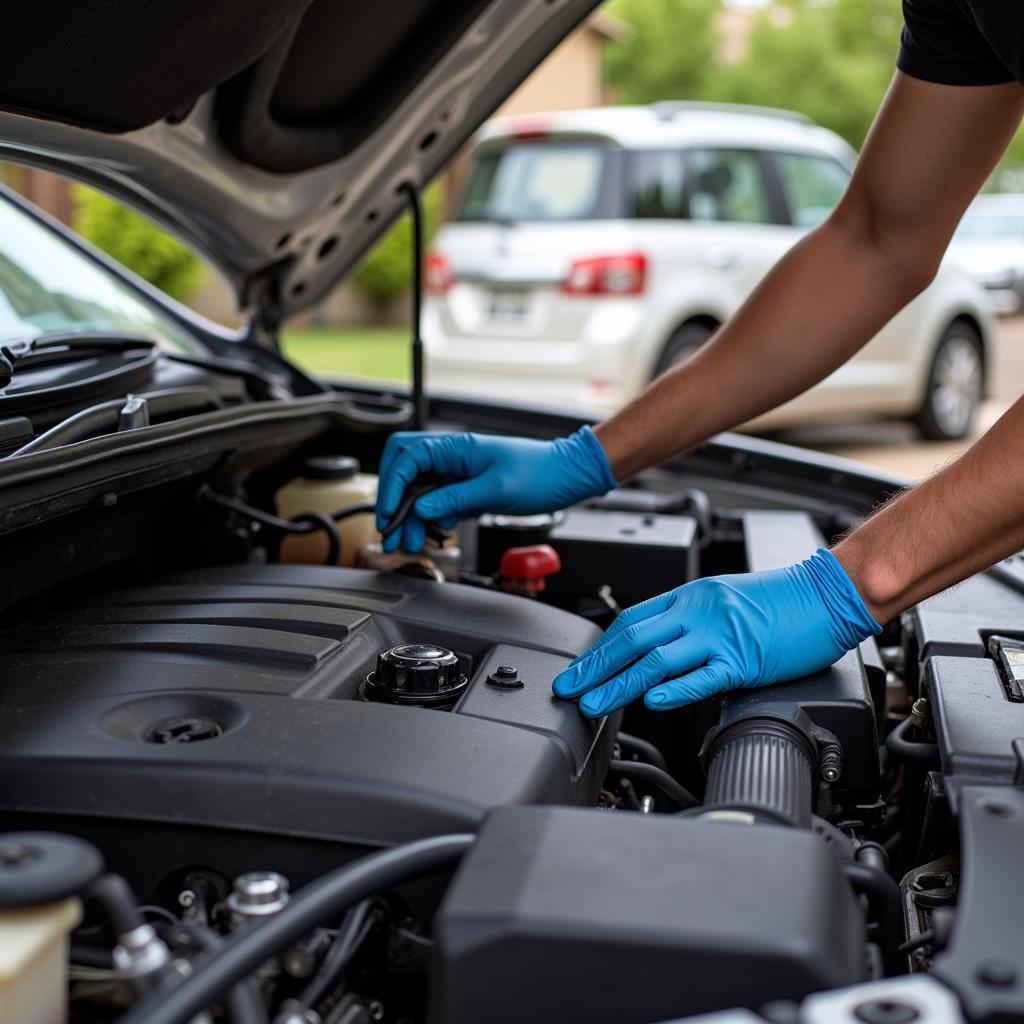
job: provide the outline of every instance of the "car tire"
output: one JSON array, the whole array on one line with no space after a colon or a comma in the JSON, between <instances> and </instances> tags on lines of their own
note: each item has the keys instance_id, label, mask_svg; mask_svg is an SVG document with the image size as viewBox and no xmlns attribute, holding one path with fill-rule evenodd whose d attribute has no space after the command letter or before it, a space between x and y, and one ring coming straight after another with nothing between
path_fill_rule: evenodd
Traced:
<instances>
[{"instance_id":1,"label":"car tire","mask_svg":"<svg viewBox=\"0 0 1024 1024\"><path fill-rule=\"evenodd\" d=\"M653 379L673 367L689 359L701 347L707 342L714 332L714 328L701 323L689 323L677 328L666 343L652 375Z\"/></svg>"},{"instance_id":2,"label":"car tire","mask_svg":"<svg viewBox=\"0 0 1024 1024\"><path fill-rule=\"evenodd\" d=\"M977 330L965 321L957 320L947 327L937 344L929 370L922 406L913 419L925 439L943 441L958 440L967 436L973 426L983 394L984 372L982 342Z\"/></svg>"}]
</instances>

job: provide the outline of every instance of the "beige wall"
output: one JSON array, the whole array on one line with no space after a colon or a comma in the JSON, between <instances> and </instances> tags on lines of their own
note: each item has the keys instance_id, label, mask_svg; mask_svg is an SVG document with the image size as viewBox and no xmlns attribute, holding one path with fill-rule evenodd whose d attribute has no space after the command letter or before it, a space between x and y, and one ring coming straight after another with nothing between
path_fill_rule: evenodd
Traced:
<instances>
[{"instance_id":1,"label":"beige wall","mask_svg":"<svg viewBox=\"0 0 1024 1024\"><path fill-rule=\"evenodd\" d=\"M601 68L601 46L604 38L588 25L579 29L567 39L543 62L498 111L499 115L528 113L552 110L577 109L601 105L605 99Z\"/></svg>"}]
</instances>

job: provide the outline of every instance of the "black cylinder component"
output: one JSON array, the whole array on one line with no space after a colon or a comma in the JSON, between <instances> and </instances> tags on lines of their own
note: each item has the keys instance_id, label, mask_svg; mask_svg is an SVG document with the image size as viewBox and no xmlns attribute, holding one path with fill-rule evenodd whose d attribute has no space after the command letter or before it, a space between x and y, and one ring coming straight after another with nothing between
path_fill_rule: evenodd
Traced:
<instances>
[{"instance_id":1,"label":"black cylinder component","mask_svg":"<svg viewBox=\"0 0 1024 1024\"><path fill-rule=\"evenodd\" d=\"M744 811L772 821L809 828L811 824L815 748L809 736L792 722L780 718L759 717L741 720L719 732L708 747L705 758L708 778L704 804L705 810L729 810Z\"/></svg>"},{"instance_id":2,"label":"black cylinder component","mask_svg":"<svg viewBox=\"0 0 1024 1024\"><path fill-rule=\"evenodd\" d=\"M389 703L437 707L450 707L467 686L467 677L462 674L458 658L452 651L436 645L424 643L403 644L378 655L375 671L368 676L364 688L364 695L367 699Z\"/></svg>"},{"instance_id":3,"label":"black cylinder component","mask_svg":"<svg viewBox=\"0 0 1024 1024\"><path fill-rule=\"evenodd\" d=\"M0 910L36 907L56 902L81 893L101 875L104 866L102 857L96 848L78 838L52 833L32 832L0 834Z\"/></svg>"}]
</instances>

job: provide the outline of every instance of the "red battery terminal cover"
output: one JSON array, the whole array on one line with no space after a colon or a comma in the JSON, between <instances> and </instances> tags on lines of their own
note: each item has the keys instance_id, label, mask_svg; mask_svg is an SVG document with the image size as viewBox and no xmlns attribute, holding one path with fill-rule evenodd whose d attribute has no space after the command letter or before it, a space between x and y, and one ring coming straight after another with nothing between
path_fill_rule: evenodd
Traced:
<instances>
[{"instance_id":1,"label":"red battery terminal cover","mask_svg":"<svg viewBox=\"0 0 1024 1024\"><path fill-rule=\"evenodd\" d=\"M535 596L545 589L547 577L561 571L561 562L558 554L551 546L544 544L534 545L507 549L502 556L499 566L499 588L505 591L526 596Z\"/></svg>"}]
</instances>

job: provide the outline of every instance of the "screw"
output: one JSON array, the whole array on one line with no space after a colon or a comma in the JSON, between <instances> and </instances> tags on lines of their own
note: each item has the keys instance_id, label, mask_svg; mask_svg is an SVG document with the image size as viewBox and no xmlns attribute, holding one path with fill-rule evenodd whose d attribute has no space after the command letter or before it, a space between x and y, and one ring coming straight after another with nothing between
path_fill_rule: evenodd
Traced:
<instances>
[{"instance_id":1,"label":"screw","mask_svg":"<svg viewBox=\"0 0 1024 1024\"><path fill-rule=\"evenodd\" d=\"M0 866L8 868L19 867L40 857L40 852L32 847L18 844L0 846Z\"/></svg>"},{"instance_id":2,"label":"screw","mask_svg":"<svg viewBox=\"0 0 1024 1024\"><path fill-rule=\"evenodd\" d=\"M919 729L923 728L926 722L928 714L928 700L924 697L920 697L914 701L911 710L911 717L914 726Z\"/></svg>"},{"instance_id":3,"label":"screw","mask_svg":"<svg viewBox=\"0 0 1024 1024\"><path fill-rule=\"evenodd\" d=\"M835 744L828 744L823 748L820 765L821 778L828 783L833 783L839 779L842 769L842 755L841 748Z\"/></svg>"},{"instance_id":4,"label":"screw","mask_svg":"<svg viewBox=\"0 0 1024 1024\"><path fill-rule=\"evenodd\" d=\"M1003 988L1011 987L1017 983L1017 970L1014 964L1005 961L987 961L978 966L975 973L978 981L987 986Z\"/></svg>"},{"instance_id":5,"label":"screw","mask_svg":"<svg viewBox=\"0 0 1024 1024\"><path fill-rule=\"evenodd\" d=\"M506 665L502 665L497 668L496 673L497 675L505 677L513 677L517 674L517 670L514 666Z\"/></svg>"}]
</instances>

